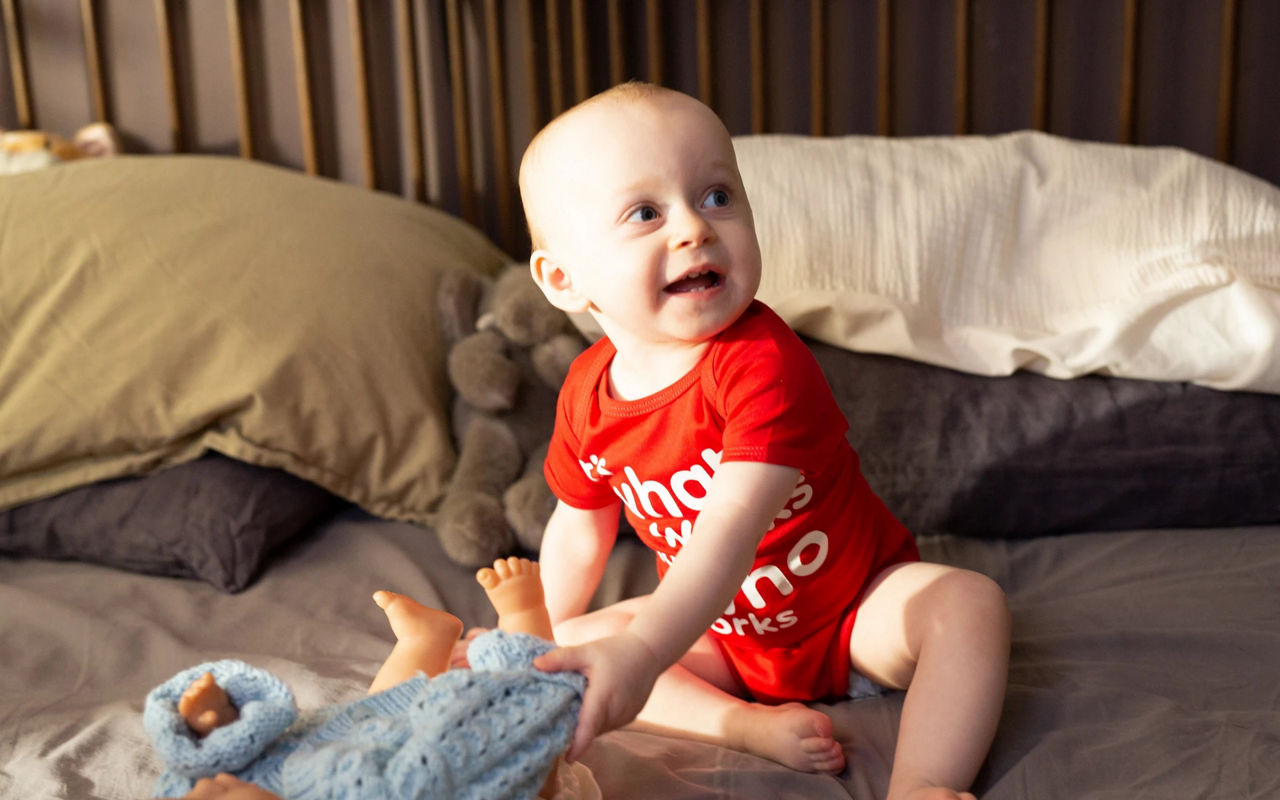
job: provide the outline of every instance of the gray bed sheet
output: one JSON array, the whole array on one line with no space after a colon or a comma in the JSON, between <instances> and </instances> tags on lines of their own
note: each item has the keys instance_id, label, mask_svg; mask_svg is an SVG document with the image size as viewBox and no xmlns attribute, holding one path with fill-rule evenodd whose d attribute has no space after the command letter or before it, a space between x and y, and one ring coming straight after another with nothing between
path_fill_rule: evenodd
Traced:
<instances>
[{"instance_id":1,"label":"gray bed sheet","mask_svg":"<svg viewBox=\"0 0 1280 800\"><path fill-rule=\"evenodd\" d=\"M925 559L962 565L989 574L1006 588L1013 610L1014 638L1009 689L1000 731L977 788L985 798L1280 798L1280 527L1086 534L1015 541L924 539ZM160 767L140 723L146 691L184 667L215 658L239 658L274 671L292 687L303 708L360 697L390 647L392 636L369 595L379 587L400 591L459 615L467 624L488 624L494 616L470 571L448 563L429 531L373 519L354 509L343 512L276 556L264 576L243 594L225 595L199 582L143 576L80 563L0 559L0 796L12 798L137 798L149 796ZM840 776L807 775L711 745L630 730L600 737L584 758L608 798L872 798L884 795L902 695L821 706L833 716L850 764ZM652 587L652 558L635 542L618 548L597 601L605 602Z\"/></svg>"}]
</instances>

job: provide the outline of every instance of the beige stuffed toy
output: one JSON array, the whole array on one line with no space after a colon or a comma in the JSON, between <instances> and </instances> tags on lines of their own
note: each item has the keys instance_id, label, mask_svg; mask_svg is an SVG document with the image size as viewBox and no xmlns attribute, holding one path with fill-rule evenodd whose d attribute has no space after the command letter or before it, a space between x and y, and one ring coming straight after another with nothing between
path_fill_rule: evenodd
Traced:
<instances>
[{"instance_id":1,"label":"beige stuffed toy","mask_svg":"<svg viewBox=\"0 0 1280 800\"><path fill-rule=\"evenodd\" d=\"M439 291L442 324L449 349L447 369L454 392L453 425L458 461L435 524L446 554L460 564L478 567L510 554L517 547L536 552L555 501L541 470L554 424L556 399L571 362L587 346L563 312L551 306L531 278L525 264L511 265L494 282L460 269L445 277Z\"/></svg>"},{"instance_id":2,"label":"beige stuffed toy","mask_svg":"<svg viewBox=\"0 0 1280 800\"><path fill-rule=\"evenodd\" d=\"M109 123L97 122L83 127L69 140L56 134L38 130L22 130L6 131L0 128L0 175L33 171L64 162L86 157L106 157L118 154L122 150L119 136Z\"/></svg>"}]
</instances>

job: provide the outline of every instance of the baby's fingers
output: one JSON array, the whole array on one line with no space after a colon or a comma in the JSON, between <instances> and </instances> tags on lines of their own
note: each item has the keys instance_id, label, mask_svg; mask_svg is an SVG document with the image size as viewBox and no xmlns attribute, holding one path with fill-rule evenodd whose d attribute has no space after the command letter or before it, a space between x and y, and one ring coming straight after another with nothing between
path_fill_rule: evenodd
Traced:
<instances>
[{"instance_id":1,"label":"baby's fingers","mask_svg":"<svg viewBox=\"0 0 1280 800\"><path fill-rule=\"evenodd\" d=\"M599 714L594 703L584 702L579 713L578 722L569 748L565 756L566 760L571 763L577 760L592 742L598 733L600 728Z\"/></svg>"},{"instance_id":2,"label":"baby's fingers","mask_svg":"<svg viewBox=\"0 0 1280 800\"><path fill-rule=\"evenodd\" d=\"M566 752L566 761L575 762L599 732L601 724L600 710L589 687L579 712L578 721L569 748ZM569 646L554 649L534 659L533 666L541 671L548 672L579 671L585 669L588 664L581 649Z\"/></svg>"},{"instance_id":3,"label":"baby's fingers","mask_svg":"<svg viewBox=\"0 0 1280 800\"><path fill-rule=\"evenodd\" d=\"M578 648L572 647L559 647L537 657L532 662L534 667L544 672L558 672L580 670L586 666L586 662L581 657Z\"/></svg>"},{"instance_id":4,"label":"baby's fingers","mask_svg":"<svg viewBox=\"0 0 1280 800\"><path fill-rule=\"evenodd\" d=\"M452 646L449 665L449 669L469 668L469 662L467 657L469 645L476 637L490 629L484 628L471 628Z\"/></svg>"}]
</instances>

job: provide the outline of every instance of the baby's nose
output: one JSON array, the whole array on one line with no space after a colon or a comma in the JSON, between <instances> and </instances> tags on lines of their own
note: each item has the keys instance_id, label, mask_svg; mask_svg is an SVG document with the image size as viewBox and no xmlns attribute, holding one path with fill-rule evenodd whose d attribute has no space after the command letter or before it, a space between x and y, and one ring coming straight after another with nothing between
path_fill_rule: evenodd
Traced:
<instances>
[{"instance_id":1,"label":"baby's nose","mask_svg":"<svg viewBox=\"0 0 1280 800\"><path fill-rule=\"evenodd\" d=\"M673 246L678 248L704 245L714 240L715 234L714 230L705 218L694 209L683 209L678 212L673 212Z\"/></svg>"}]
</instances>

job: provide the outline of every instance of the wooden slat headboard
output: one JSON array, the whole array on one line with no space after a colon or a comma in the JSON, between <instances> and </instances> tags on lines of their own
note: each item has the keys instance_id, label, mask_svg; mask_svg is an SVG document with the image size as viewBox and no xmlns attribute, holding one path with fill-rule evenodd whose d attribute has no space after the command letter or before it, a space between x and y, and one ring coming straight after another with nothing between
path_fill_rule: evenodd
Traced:
<instances>
[{"instance_id":1,"label":"wooden slat headboard","mask_svg":"<svg viewBox=\"0 0 1280 800\"><path fill-rule=\"evenodd\" d=\"M1083 139L1187 147L1279 183L1280 53L1270 42L1280 30L1280 3L1275 0L733 0L288 0L0 0L5 31L0 69L0 127L42 127L66 133L96 118L115 123L131 152L236 153L436 204L479 225L517 258L527 250L513 173L524 145L541 124L573 103L618 81L639 77L698 96L718 111L735 134L768 132L888 135L992 134L1031 127Z\"/></svg>"}]
</instances>

